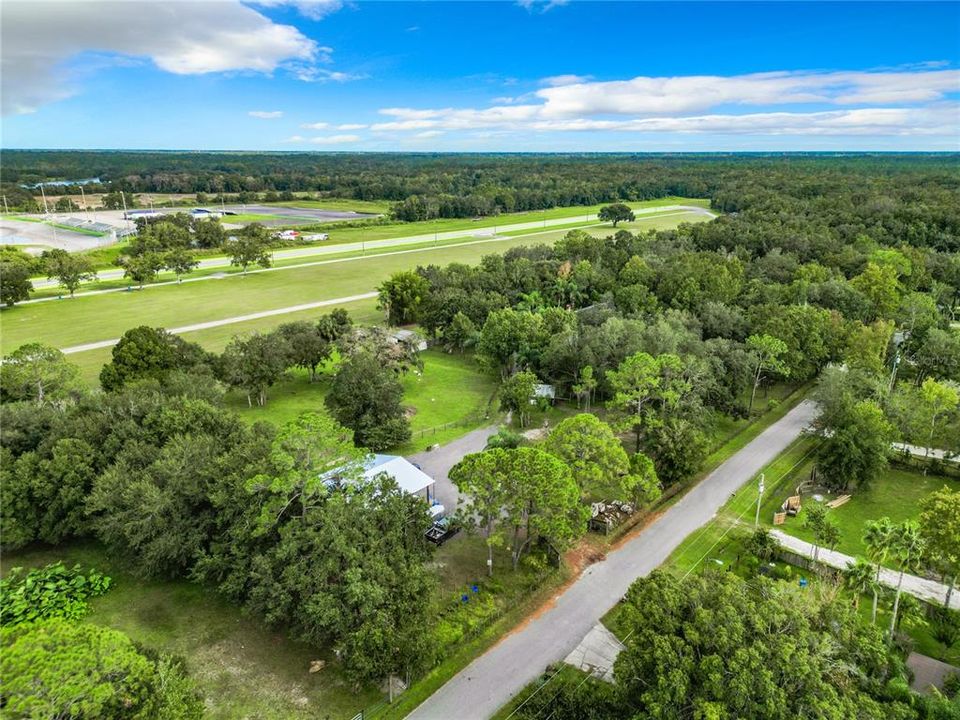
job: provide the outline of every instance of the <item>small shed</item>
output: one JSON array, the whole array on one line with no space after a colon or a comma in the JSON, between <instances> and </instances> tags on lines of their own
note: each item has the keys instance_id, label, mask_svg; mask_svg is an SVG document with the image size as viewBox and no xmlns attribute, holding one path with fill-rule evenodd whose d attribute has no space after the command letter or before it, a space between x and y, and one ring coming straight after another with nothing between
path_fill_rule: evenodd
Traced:
<instances>
[{"instance_id":1,"label":"small shed","mask_svg":"<svg viewBox=\"0 0 960 720\"><path fill-rule=\"evenodd\" d=\"M413 344L418 351L423 351L427 349L428 345L424 339L414 331L406 329L399 329L391 333L391 337L398 343L404 343Z\"/></svg>"},{"instance_id":2,"label":"small shed","mask_svg":"<svg viewBox=\"0 0 960 720\"><path fill-rule=\"evenodd\" d=\"M556 396L555 386L548 384L541 384L543 383L534 385L533 394L530 400L530 404L536 404L541 400L545 400L551 403L555 402Z\"/></svg>"}]
</instances>

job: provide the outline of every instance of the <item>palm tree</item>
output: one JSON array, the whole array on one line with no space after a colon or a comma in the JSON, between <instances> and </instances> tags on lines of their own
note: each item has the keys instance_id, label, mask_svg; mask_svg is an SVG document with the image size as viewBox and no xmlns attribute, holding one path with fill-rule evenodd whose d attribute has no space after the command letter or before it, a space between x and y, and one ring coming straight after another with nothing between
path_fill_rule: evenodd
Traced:
<instances>
[{"instance_id":1,"label":"palm tree","mask_svg":"<svg viewBox=\"0 0 960 720\"><path fill-rule=\"evenodd\" d=\"M885 517L875 521L868 521L865 525L865 532L863 538L869 559L875 564L875 574L873 590L873 600L871 622L875 625L877 616L879 591L880 585L879 579L882 564L888 559L892 549L891 545L893 529L893 524L889 518Z\"/></svg>"},{"instance_id":2,"label":"palm tree","mask_svg":"<svg viewBox=\"0 0 960 720\"><path fill-rule=\"evenodd\" d=\"M854 609L858 609L861 597L864 593L872 591L876 599L878 591L877 583L874 578L874 567L869 561L863 558L857 558L854 563L849 563L844 573L844 585L854 593L853 604Z\"/></svg>"},{"instance_id":3,"label":"palm tree","mask_svg":"<svg viewBox=\"0 0 960 720\"><path fill-rule=\"evenodd\" d=\"M917 567L924 550L925 544L921 535L918 523L910 519L898 525L894 526L892 538L892 554L898 565L899 575L892 615L888 642L892 642L899 608L903 578L907 570L911 570Z\"/></svg>"},{"instance_id":4,"label":"palm tree","mask_svg":"<svg viewBox=\"0 0 960 720\"><path fill-rule=\"evenodd\" d=\"M821 547L834 548L839 540L839 528L827 518L827 509L822 505L813 505L803 511L805 515L804 526L812 531L814 538L811 559L817 564Z\"/></svg>"}]
</instances>

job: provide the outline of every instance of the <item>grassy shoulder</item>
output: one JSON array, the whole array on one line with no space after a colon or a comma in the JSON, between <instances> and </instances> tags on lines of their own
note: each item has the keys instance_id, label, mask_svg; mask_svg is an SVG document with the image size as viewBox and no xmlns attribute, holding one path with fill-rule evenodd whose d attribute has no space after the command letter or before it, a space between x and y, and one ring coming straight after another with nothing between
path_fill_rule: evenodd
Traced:
<instances>
[{"instance_id":1,"label":"grassy shoulder","mask_svg":"<svg viewBox=\"0 0 960 720\"><path fill-rule=\"evenodd\" d=\"M0 322L3 326L2 351L6 353L26 342L43 342L60 348L118 337L125 331L148 320L151 325L168 328L370 292L393 273L426 262L442 265L453 262L476 263L485 255L527 243L523 236L480 243L425 248L351 258L348 262L308 264L278 272L272 272L228 275L220 280L167 285L140 291L89 295L57 301L20 305L0 311ZM288 321L288 316L276 316L267 327Z\"/></svg>"},{"instance_id":2,"label":"grassy shoulder","mask_svg":"<svg viewBox=\"0 0 960 720\"><path fill-rule=\"evenodd\" d=\"M472 585L493 590L497 611L491 622L480 627L471 635L462 639L448 656L416 682L390 705L381 707L373 717L384 720L399 720L407 715L462 669L496 643L541 606L569 579L571 574L568 568L551 569L541 565L530 568L510 569L509 551L497 548L494 555L494 578L484 578L486 550L485 542L479 537L456 538L440 549L435 558L441 578L441 587L455 593L462 589L467 597L471 597Z\"/></svg>"},{"instance_id":3,"label":"grassy shoulder","mask_svg":"<svg viewBox=\"0 0 960 720\"><path fill-rule=\"evenodd\" d=\"M746 577L751 573L745 542L752 531L757 505L757 487L747 482L724 506L708 524L686 538L662 566L681 577L699 571L706 567L722 567ZM952 480L892 467L863 494L863 503L841 515L837 512L853 504L853 500L829 513L841 528L841 541L836 550L855 555L862 544L863 522L886 515L898 521L918 514L917 501ZM763 470L766 477L766 488L760 507L760 526L771 526L773 514L797 485L808 477L820 440L814 436L803 436ZM917 651L949 663L960 663L960 641L949 645L938 639L934 624L919 610L920 604L910 598L901 602L907 609L901 622L901 629L909 636ZM835 582L835 574L830 572L823 575L778 561L779 573L788 581L799 581L801 577L813 593L816 584L828 584L830 592L840 593L856 606L864 622L870 622L872 598L866 596L858 597ZM619 606L615 606L603 618L603 623L621 638L628 632L620 623ZM778 527L782 531L810 540L799 516ZM877 622L883 627L889 624L892 600L886 591L880 606Z\"/></svg>"}]
</instances>

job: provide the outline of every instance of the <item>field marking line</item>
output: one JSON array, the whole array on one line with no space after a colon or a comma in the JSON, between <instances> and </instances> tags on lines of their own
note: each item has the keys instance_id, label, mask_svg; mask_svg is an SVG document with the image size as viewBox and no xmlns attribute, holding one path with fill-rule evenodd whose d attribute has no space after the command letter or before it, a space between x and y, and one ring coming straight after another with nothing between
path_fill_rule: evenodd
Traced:
<instances>
[{"instance_id":1,"label":"field marking line","mask_svg":"<svg viewBox=\"0 0 960 720\"><path fill-rule=\"evenodd\" d=\"M253 313L217 320L204 322L168 329L171 333L180 334L253 320L319 308L337 304L342 304L377 297L378 292L370 292L361 294L303 304ZM65 354L71 354L110 347L118 343L120 338L109 339L60 349Z\"/></svg>"}]
</instances>

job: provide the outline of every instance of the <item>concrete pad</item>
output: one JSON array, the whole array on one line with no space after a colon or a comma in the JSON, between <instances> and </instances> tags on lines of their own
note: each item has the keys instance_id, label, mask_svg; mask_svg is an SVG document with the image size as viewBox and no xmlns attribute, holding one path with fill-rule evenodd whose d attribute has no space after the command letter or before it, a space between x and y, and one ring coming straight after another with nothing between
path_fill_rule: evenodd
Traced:
<instances>
[{"instance_id":1,"label":"concrete pad","mask_svg":"<svg viewBox=\"0 0 960 720\"><path fill-rule=\"evenodd\" d=\"M932 686L942 690L945 678L952 674L960 674L960 668L912 651L907 660L907 665L914 674L914 680L911 687L914 691L929 694Z\"/></svg>"},{"instance_id":2,"label":"concrete pad","mask_svg":"<svg viewBox=\"0 0 960 720\"><path fill-rule=\"evenodd\" d=\"M610 683L614 682L613 666L616 659L624 647L617 637L601 623L597 623L587 634L576 648L565 658L564 662L574 667Z\"/></svg>"}]
</instances>

